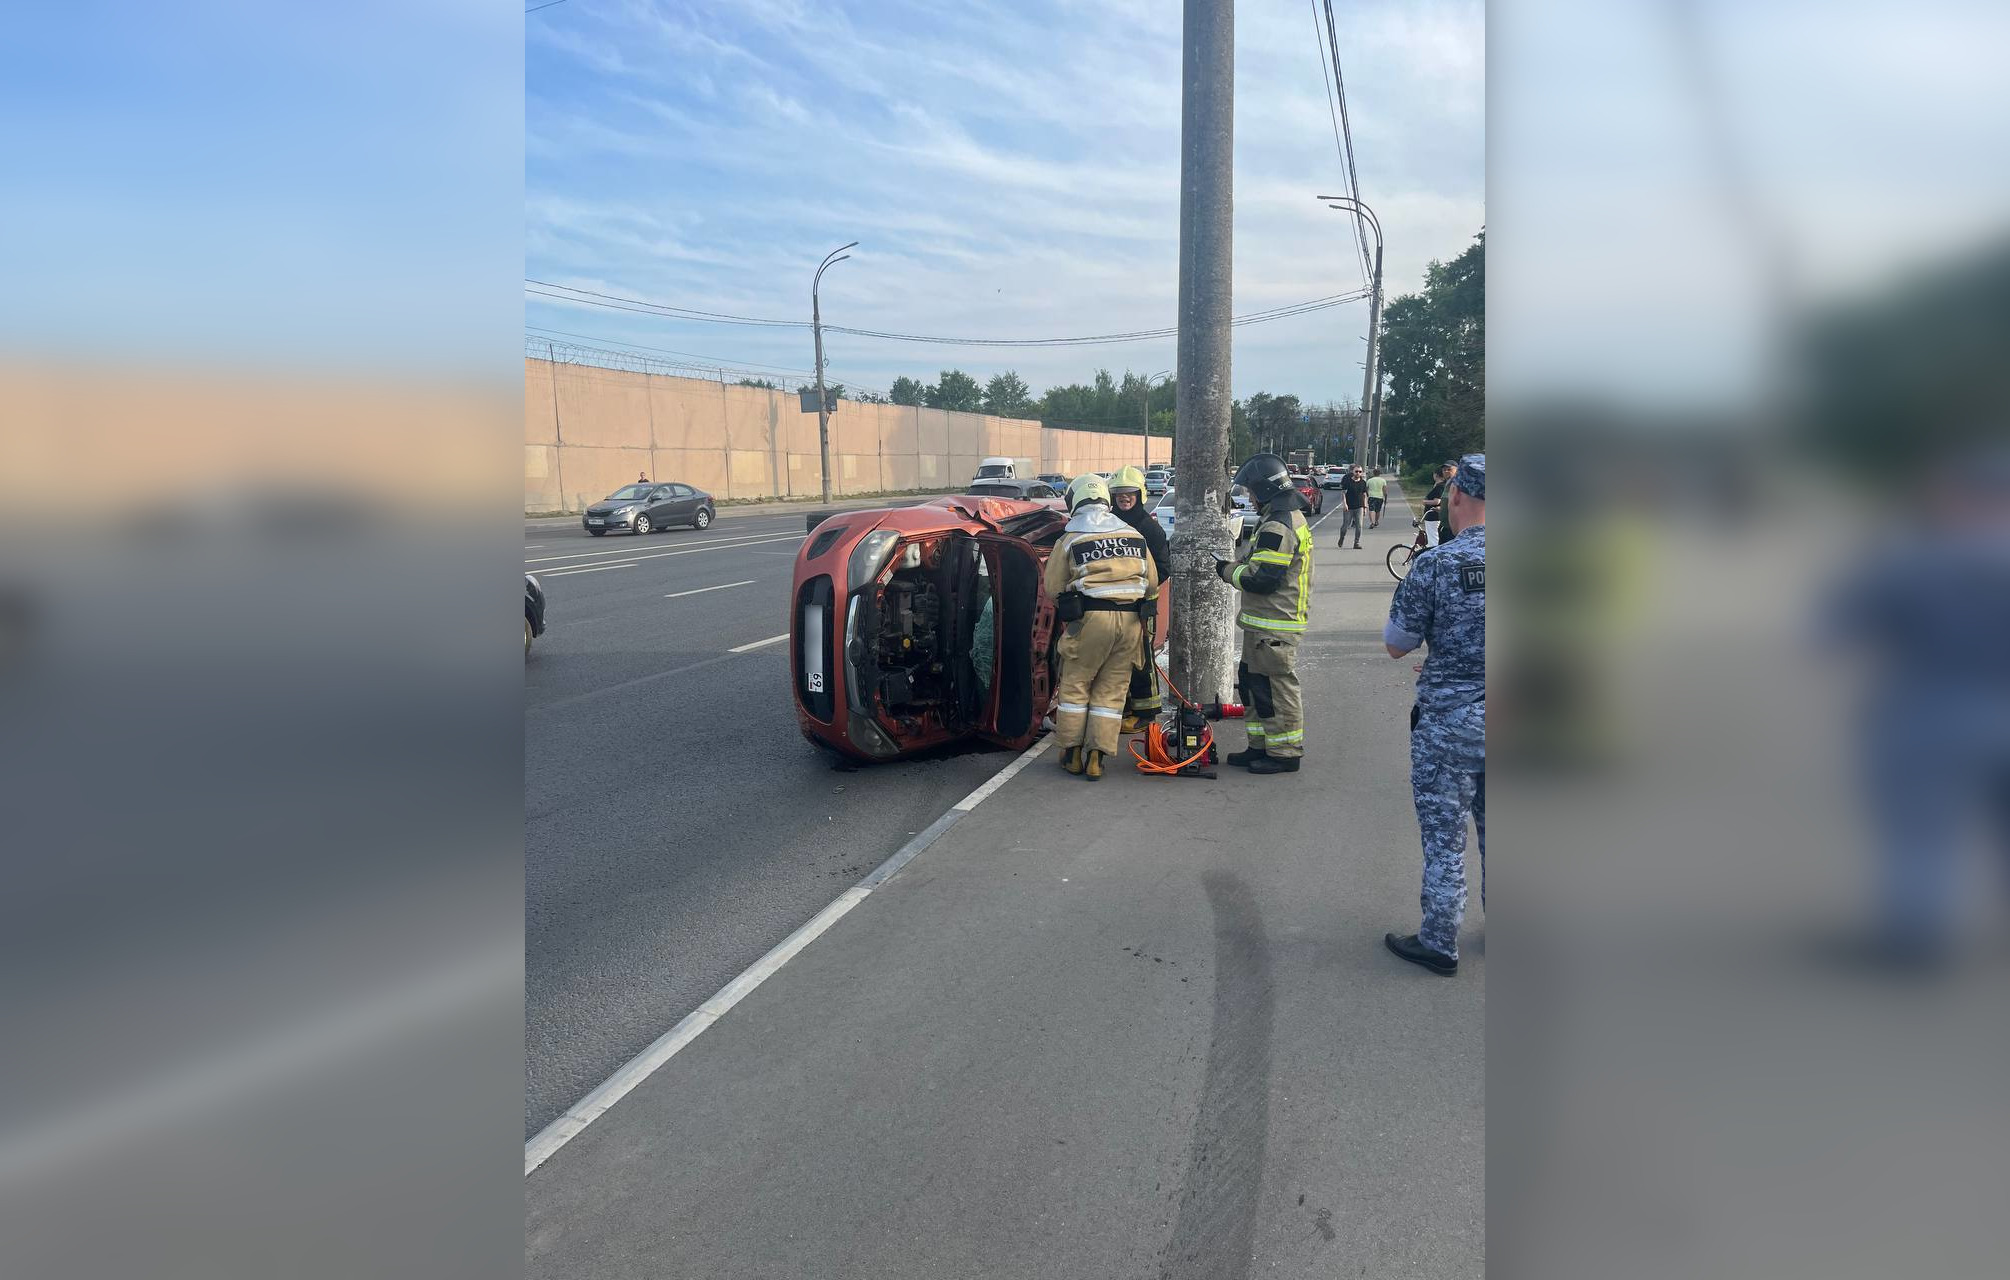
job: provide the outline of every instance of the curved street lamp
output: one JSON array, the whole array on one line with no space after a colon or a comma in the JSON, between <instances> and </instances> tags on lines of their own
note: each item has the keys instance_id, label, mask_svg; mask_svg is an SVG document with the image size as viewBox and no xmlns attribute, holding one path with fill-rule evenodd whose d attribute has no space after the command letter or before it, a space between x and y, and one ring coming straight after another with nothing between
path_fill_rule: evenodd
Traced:
<instances>
[{"instance_id":1,"label":"curved street lamp","mask_svg":"<svg viewBox=\"0 0 2010 1280\"><path fill-rule=\"evenodd\" d=\"M1173 375L1173 371L1169 370L1153 374L1146 378L1143 385L1141 415L1144 438L1144 469L1148 471L1151 467L1150 458L1150 431L1149 396L1153 384L1163 379L1170 379Z\"/></svg>"},{"instance_id":2,"label":"curved street lamp","mask_svg":"<svg viewBox=\"0 0 2010 1280\"><path fill-rule=\"evenodd\" d=\"M1379 366L1379 319L1382 303L1383 257L1383 233L1379 219L1371 208L1357 198L1348 196L1319 196L1320 201L1328 202L1328 207L1355 215L1357 221L1364 220L1372 227L1376 243L1368 342L1369 348L1361 407L1367 415L1364 449L1370 466L1377 466L1380 443L1379 425L1381 401L1381 380Z\"/></svg>"},{"instance_id":3,"label":"curved street lamp","mask_svg":"<svg viewBox=\"0 0 2010 1280\"><path fill-rule=\"evenodd\" d=\"M825 364L821 336L820 305L818 293L821 276L828 267L849 257L845 251L857 246L859 242L852 242L828 253L814 273L812 291L816 381L822 477L822 499L827 505L831 500L830 457L828 435L829 410L825 390L824 368Z\"/></svg>"}]
</instances>

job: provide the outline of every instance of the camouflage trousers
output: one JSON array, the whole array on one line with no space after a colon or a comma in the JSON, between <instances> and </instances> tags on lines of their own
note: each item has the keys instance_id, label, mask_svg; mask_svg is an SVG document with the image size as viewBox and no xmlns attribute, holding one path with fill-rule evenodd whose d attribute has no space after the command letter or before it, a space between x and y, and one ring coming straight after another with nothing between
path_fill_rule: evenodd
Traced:
<instances>
[{"instance_id":1,"label":"camouflage trousers","mask_svg":"<svg viewBox=\"0 0 2010 1280\"><path fill-rule=\"evenodd\" d=\"M1423 854L1420 942L1454 959L1458 954L1458 936L1467 903L1466 861L1468 816L1477 830L1482 898L1485 902L1485 755L1484 702L1452 711L1420 714L1412 730L1411 747L1413 800L1419 824Z\"/></svg>"}]
</instances>

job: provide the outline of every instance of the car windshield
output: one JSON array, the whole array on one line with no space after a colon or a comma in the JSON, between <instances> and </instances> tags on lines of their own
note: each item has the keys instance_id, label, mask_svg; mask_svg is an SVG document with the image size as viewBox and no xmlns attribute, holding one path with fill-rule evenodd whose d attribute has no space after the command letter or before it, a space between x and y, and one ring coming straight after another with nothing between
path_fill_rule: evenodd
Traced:
<instances>
[{"instance_id":1,"label":"car windshield","mask_svg":"<svg viewBox=\"0 0 2010 1280\"><path fill-rule=\"evenodd\" d=\"M1000 464L987 464L979 467L977 476L981 478L987 477L998 478L1007 477L1010 473L1011 467Z\"/></svg>"},{"instance_id":2,"label":"car windshield","mask_svg":"<svg viewBox=\"0 0 2010 1280\"><path fill-rule=\"evenodd\" d=\"M1154 510L1170 510L1174 505L1174 493L1173 489L1167 489L1156 504Z\"/></svg>"},{"instance_id":3,"label":"car windshield","mask_svg":"<svg viewBox=\"0 0 2010 1280\"><path fill-rule=\"evenodd\" d=\"M629 484L609 495L607 501L631 500L645 498L656 486L641 484Z\"/></svg>"}]
</instances>

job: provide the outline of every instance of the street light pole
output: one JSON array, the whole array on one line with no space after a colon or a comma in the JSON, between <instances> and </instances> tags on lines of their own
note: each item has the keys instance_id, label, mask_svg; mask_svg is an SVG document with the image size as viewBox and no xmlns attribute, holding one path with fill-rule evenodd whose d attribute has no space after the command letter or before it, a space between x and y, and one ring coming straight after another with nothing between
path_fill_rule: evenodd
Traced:
<instances>
[{"instance_id":1,"label":"street light pole","mask_svg":"<svg viewBox=\"0 0 2010 1280\"><path fill-rule=\"evenodd\" d=\"M1371 291L1371 308L1368 332L1368 352L1361 405L1363 416L1360 454L1365 455L1371 468L1379 466L1381 383L1379 364L1379 319L1382 306L1384 241L1379 219L1369 207L1352 196L1319 196L1331 208L1355 214L1357 220L1364 218L1373 227L1376 243L1375 261Z\"/></svg>"},{"instance_id":2,"label":"street light pole","mask_svg":"<svg viewBox=\"0 0 2010 1280\"><path fill-rule=\"evenodd\" d=\"M1144 437L1144 470L1150 471L1150 431L1149 398L1152 385L1159 380L1171 376L1171 371L1163 371L1149 376L1144 381L1142 393L1141 418Z\"/></svg>"},{"instance_id":3,"label":"street light pole","mask_svg":"<svg viewBox=\"0 0 2010 1280\"><path fill-rule=\"evenodd\" d=\"M818 293L821 275L830 266L849 257L844 251L856 246L859 242L852 242L831 252L820 264L813 278L813 330L815 349L815 367L822 478L822 501L827 504L831 501L831 477L828 426L829 415L824 376L825 363L821 334L820 303Z\"/></svg>"}]
</instances>

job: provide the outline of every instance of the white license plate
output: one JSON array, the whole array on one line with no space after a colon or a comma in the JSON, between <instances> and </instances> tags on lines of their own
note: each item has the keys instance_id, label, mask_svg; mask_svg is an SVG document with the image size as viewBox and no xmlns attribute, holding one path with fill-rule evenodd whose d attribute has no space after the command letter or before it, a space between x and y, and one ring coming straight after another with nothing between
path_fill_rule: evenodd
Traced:
<instances>
[{"instance_id":1,"label":"white license plate","mask_svg":"<svg viewBox=\"0 0 2010 1280\"><path fill-rule=\"evenodd\" d=\"M595 526L604 525L605 521L601 518L590 517L586 519L586 524L590 526Z\"/></svg>"}]
</instances>

